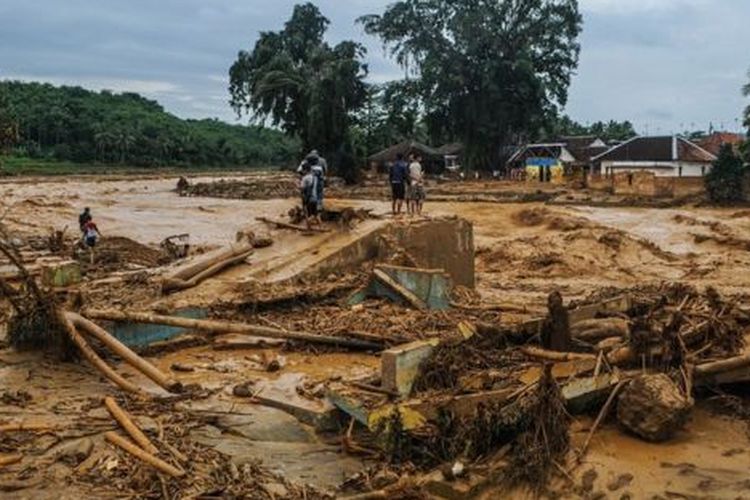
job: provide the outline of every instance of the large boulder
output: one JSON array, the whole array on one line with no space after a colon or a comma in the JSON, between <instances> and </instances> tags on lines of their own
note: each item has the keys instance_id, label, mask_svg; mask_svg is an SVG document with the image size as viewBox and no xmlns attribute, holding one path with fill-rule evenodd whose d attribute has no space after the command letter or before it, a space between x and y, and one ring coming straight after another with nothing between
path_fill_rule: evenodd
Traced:
<instances>
[{"instance_id":1,"label":"large boulder","mask_svg":"<svg viewBox=\"0 0 750 500\"><path fill-rule=\"evenodd\" d=\"M617 408L617 416L620 423L627 429L638 436L649 441L658 442L670 439L686 422L693 404L692 399L684 396L678 386L665 374L643 375L630 382L620 395Z\"/></svg>"}]
</instances>

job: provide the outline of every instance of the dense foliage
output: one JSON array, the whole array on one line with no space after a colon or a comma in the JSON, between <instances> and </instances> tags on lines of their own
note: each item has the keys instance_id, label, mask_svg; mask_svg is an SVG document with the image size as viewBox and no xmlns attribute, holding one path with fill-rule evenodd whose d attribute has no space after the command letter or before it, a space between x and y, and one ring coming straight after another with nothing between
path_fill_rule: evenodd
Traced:
<instances>
[{"instance_id":1,"label":"dense foliage","mask_svg":"<svg viewBox=\"0 0 750 500\"><path fill-rule=\"evenodd\" d=\"M579 46L577 40L582 23L577 0L401 0L390 5L382 15L370 15L360 19L367 33L379 36L395 57L397 62L411 72L424 108L426 124L433 144L459 139L465 146L464 165L473 168L493 168L498 164L501 146L535 134L549 117L556 115L558 108L566 103L568 87L578 60Z\"/></svg>"},{"instance_id":2,"label":"dense foliage","mask_svg":"<svg viewBox=\"0 0 750 500\"><path fill-rule=\"evenodd\" d=\"M353 113L366 103L367 91L364 81L368 71L363 59L366 52L364 47L352 41L344 41L332 47L323 40L330 21L312 3L295 6L290 19L279 32L262 32L252 51L241 51L230 69L230 83L231 103L238 113L247 112L259 121L269 120L281 127L291 136L299 137L305 150L317 149L336 162L335 158L346 155L351 148L349 135ZM349 174L343 167L339 173L345 176Z\"/></svg>"},{"instance_id":3,"label":"dense foliage","mask_svg":"<svg viewBox=\"0 0 750 500\"><path fill-rule=\"evenodd\" d=\"M18 125L18 121L14 109L11 105L7 95L0 91L0 155L7 151L11 147L15 145L19 140Z\"/></svg>"},{"instance_id":4,"label":"dense foliage","mask_svg":"<svg viewBox=\"0 0 750 500\"><path fill-rule=\"evenodd\" d=\"M280 132L257 126L230 125L216 120L183 120L167 112L156 102L132 93L116 94L108 91L94 92L78 87L56 87L49 84L12 82L0 82L0 99L4 99L15 112L19 135L14 154L36 158L52 158L82 163L92 162L141 166L182 165L207 166L245 166L280 165L292 162L298 151L298 145Z\"/></svg>"},{"instance_id":5,"label":"dense foliage","mask_svg":"<svg viewBox=\"0 0 750 500\"><path fill-rule=\"evenodd\" d=\"M727 144L722 147L716 161L714 162L713 167L705 179L707 192L711 200L716 203L723 204L732 203L744 200L744 184L745 168L743 164L743 160L736 154L732 146Z\"/></svg>"},{"instance_id":6,"label":"dense foliage","mask_svg":"<svg viewBox=\"0 0 750 500\"><path fill-rule=\"evenodd\" d=\"M566 136L595 136L607 142L616 141L624 141L632 138L638 135L634 127L630 121L619 122L612 120L606 123L599 121L587 126L574 121L565 115L555 120L552 120L546 131L545 138L552 138Z\"/></svg>"}]
</instances>

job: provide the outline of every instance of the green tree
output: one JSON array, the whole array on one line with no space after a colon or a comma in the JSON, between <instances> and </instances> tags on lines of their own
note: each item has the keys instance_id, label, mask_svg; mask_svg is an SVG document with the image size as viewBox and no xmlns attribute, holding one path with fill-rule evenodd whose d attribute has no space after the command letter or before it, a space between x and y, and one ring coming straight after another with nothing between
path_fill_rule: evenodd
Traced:
<instances>
[{"instance_id":1,"label":"green tree","mask_svg":"<svg viewBox=\"0 0 750 500\"><path fill-rule=\"evenodd\" d=\"M727 204L742 201L744 197L743 187L744 183L745 169L742 159L736 155L732 145L725 144L721 149L717 159L714 163L712 168L705 179L707 192L711 201L721 204Z\"/></svg>"},{"instance_id":2,"label":"green tree","mask_svg":"<svg viewBox=\"0 0 750 500\"><path fill-rule=\"evenodd\" d=\"M299 137L305 150L314 148L331 155L335 154L346 141L354 112L361 108L367 100L366 86L363 80L367 74L367 67L362 60L366 52L363 46L351 41L344 41L333 47L323 41L329 22L312 3L295 6L291 17L282 30L277 32L262 32L252 51L241 51L229 71L231 103L238 114L246 112L259 122L270 120L274 125L279 126L289 135Z\"/></svg>"},{"instance_id":3,"label":"green tree","mask_svg":"<svg viewBox=\"0 0 750 500\"><path fill-rule=\"evenodd\" d=\"M455 137L465 144L465 165L471 168L494 168L498 163L501 146L518 138L536 134L548 117L556 115L558 107L566 104L568 87L578 60L579 46L577 40L582 23L577 0L401 0L390 5L382 15L371 15L359 18L367 33L379 36L399 64L411 72L418 87L431 137Z\"/></svg>"}]
</instances>

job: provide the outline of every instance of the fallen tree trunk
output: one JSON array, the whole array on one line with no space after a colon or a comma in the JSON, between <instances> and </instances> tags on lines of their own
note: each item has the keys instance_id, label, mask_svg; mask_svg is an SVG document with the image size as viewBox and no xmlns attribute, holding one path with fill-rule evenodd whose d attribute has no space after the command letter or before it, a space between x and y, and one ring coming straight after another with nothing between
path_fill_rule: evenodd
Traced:
<instances>
[{"instance_id":1,"label":"fallen tree trunk","mask_svg":"<svg viewBox=\"0 0 750 500\"><path fill-rule=\"evenodd\" d=\"M605 318L601 319L594 319L581 321L571 326L571 332L574 338L586 341L597 341L608 338L617 337L628 338L630 334L629 322L621 318Z\"/></svg>"},{"instance_id":2,"label":"fallen tree trunk","mask_svg":"<svg viewBox=\"0 0 750 500\"><path fill-rule=\"evenodd\" d=\"M100 341L128 363L164 389L170 392L180 392L181 384L170 378L150 363L135 353L105 330L91 321L75 313L65 313L66 318L76 327L80 327Z\"/></svg>"},{"instance_id":3,"label":"fallen tree trunk","mask_svg":"<svg viewBox=\"0 0 750 500\"><path fill-rule=\"evenodd\" d=\"M274 225L279 228L288 229L294 230L302 232L309 232L326 233L330 232L330 230L323 228L302 226L298 225L291 224L280 221L274 220L264 217L257 217L256 220L267 224Z\"/></svg>"},{"instance_id":4,"label":"fallen tree trunk","mask_svg":"<svg viewBox=\"0 0 750 500\"><path fill-rule=\"evenodd\" d=\"M105 434L106 439L110 442L115 445L152 466L158 470L176 478L184 476L185 472L180 470L164 461L143 450L114 432L110 431Z\"/></svg>"},{"instance_id":5,"label":"fallen tree trunk","mask_svg":"<svg viewBox=\"0 0 750 500\"><path fill-rule=\"evenodd\" d=\"M245 260L252 252L247 253L220 262L192 278L188 280L183 280L171 278L167 278L162 281L162 293L166 294L183 290L195 287L202 281L220 272L226 268L231 267Z\"/></svg>"},{"instance_id":6,"label":"fallen tree trunk","mask_svg":"<svg viewBox=\"0 0 750 500\"><path fill-rule=\"evenodd\" d=\"M126 312L107 310L87 310L86 315L92 318L103 320L154 324L177 327L206 332L210 334L217 334L238 333L254 336L302 341L313 343L330 345L355 349L372 350L382 350L384 344L361 340L290 331L274 328L222 321L194 319L148 313Z\"/></svg>"},{"instance_id":7,"label":"fallen tree trunk","mask_svg":"<svg viewBox=\"0 0 750 500\"><path fill-rule=\"evenodd\" d=\"M67 313L61 310L57 312L60 323L66 331L71 340L76 344L85 358L107 378L124 390L130 392L138 394L143 394L141 388L126 380L103 361L89 345L77 330Z\"/></svg>"},{"instance_id":8,"label":"fallen tree trunk","mask_svg":"<svg viewBox=\"0 0 750 500\"><path fill-rule=\"evenodd\" d=\"M722 373L742 368L750 367L750 354L743 355L718 361L701 364L695 367L695 375L700 376Z\"/></svg>"},{"instance_id":9,"label":"fallen tree trunk","mask_svg":"<svg viewBox=\"0 0 750 500\"><path fill-rule=\"evenodd\" d=\"M154 455L158 454L158 450L132 420L128 415L117 403L112 397L104 397L104 403L110 413L120 425L142 449Z\"/></svg>"},{"instance_id":10,"label":"fallen tree trunk","mask_svg":"<svg viewBox=\"0 0 750 500\"><path fill-rule=\"evenodd\" d=\"M253 249L252 245L246 244L241 245L231 245L227 248L216 253L207 255L206 257L197 262L189 264L176 271L168 278L186 281L208 269L217 263L244 254Z\"/></svg>"}]
</instances>

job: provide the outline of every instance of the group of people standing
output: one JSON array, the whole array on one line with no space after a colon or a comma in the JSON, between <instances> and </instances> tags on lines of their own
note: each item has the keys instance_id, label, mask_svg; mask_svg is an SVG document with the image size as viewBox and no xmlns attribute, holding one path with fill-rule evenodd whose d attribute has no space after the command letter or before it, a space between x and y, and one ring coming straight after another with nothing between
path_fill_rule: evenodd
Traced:
<instances>
[{"instance_id":1,"label":"group of people standing","mask_svg":"<svg viewBox=\"0 0 750 500\"><path fill-rule=\"evenodd\" d=\"M302 203L307 225L309 226L313 223L321 224L321 219L320 215L323 209L323 205L325 186L325 182L328 171L327 161L319 155L318 150L312 150L299 166L297 172L301 175L300 188Z\"/></svg>"},{"instance_id":2,"label":"group of people standing","mask_svg":"<svg viewBox=\"0 0 750 500\"><path fill-rule=\"evenodd\" d=\"M391 166L389 174L392 196L392 210L394 215L400 215L403 209L404 201L406 202L407 213L411 215L421 215L426 196L424 186L424 173L422 165L422 157L417 154L413 154L409 155L409 163L406 162L403 154L399 153L396 160Z\"/></svg>"}]
</instances>

